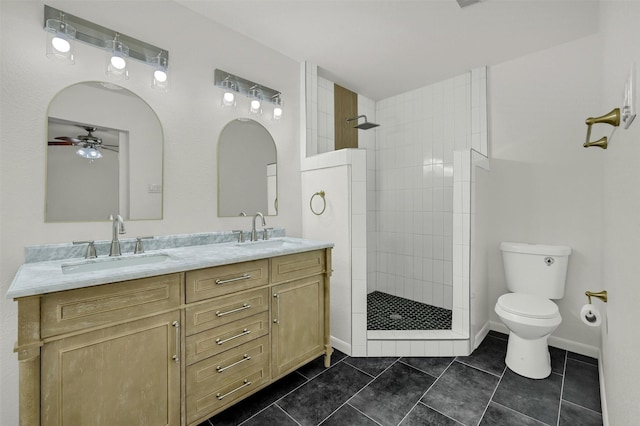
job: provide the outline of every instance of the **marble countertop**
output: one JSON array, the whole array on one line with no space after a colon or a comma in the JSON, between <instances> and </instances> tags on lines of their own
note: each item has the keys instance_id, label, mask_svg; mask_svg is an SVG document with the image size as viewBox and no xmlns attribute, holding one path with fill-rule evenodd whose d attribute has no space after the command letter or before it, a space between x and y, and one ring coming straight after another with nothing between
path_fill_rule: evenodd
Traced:
<instances>
[{"instance_id":1,"label":"marble countertop","mask_svg":"<svg viewBox=\"0 0 640 426\"><path fill-rule=\"evenodd\" d=\"M27 263L20 267L7 293L7 298L18 298L80 288L108 283L168 274L284 255L332 247L333 243L288 237L283 237L262 241L239 243L223 243L154 250L148 250L143 254L124 254L118 258L101 257L94 259L86 259L79 258ZM63 273L63 267L71 269L76 265L96 264L100 263L109 264L105 269L98 266L97 270L73 273ZM161 262L136 265L128 265L130 259L145 257L160 257L163 253L167 259ZM118 262L126 266L108 267Z\"/></svg>"}]
</instances>

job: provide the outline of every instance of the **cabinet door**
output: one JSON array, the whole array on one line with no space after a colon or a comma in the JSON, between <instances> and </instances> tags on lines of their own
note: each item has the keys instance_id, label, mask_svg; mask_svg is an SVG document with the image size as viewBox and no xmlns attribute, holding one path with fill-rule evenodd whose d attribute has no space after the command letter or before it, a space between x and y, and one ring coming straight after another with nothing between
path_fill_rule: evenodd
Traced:
<instances>
[{"instance_id":1,"label":"cabinet door","mask_svg":"<svg viewBox=\"0 0 640 426\"><path fill-rule=\"evenodd\" d=\"M324 275L319 275L288 283L272 287L272 369L273 379L277 378L324 353L325 349L324 344Z\"/></svg>"},{"instance_id":2,"label":"cabinet door","mask_svg":"<svg viewBox=\"0 0 640 426\"><path fill-rule=\"evenodd\" d=\"M41 396L42 412L42 425L110 425L180 425L180 348L178 323L180 319L179 310L65 338L45 344L42 350Z\"/></svg>"}]
</instances>

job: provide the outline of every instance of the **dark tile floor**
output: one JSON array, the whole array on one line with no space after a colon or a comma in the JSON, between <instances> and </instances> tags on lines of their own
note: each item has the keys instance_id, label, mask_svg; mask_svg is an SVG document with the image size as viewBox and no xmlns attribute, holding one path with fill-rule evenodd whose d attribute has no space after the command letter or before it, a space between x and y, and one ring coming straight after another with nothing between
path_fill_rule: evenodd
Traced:
<instances>
[{"instance_id":1,"label":"dark tile floor","mask_svg":"<svg viewBox=\"0 0 640 426\"><path fill-rule=\"evenodd\" d=\"M597 360L555 348L550 348L553 372L547 379L539 380L526 379L510 371L504 364L507 342L507 335L491 332L469 357L421 358L401 357L352 358L335 351L330 368L324 369L321 358L303 367L241 402L204 422L200 426L244 425L275 426L317 425L330 426L400 425L404 426L431 425L502 425L509 426L532 425L556 425L579 426L602 425Z\"/></svg>"}]
</instances>

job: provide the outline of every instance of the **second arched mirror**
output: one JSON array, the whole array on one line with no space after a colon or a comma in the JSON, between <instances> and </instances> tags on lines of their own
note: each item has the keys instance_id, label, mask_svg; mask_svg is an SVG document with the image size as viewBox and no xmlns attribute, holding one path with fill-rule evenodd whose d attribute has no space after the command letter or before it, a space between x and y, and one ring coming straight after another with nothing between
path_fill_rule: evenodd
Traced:
<instances>
[{"instance_id":1,"label":"second arched mirror","mask_svg":"<svg viewBox=\"0 0 640 426\"><path fill-rule=\"evenodd\" d=\"M277 156L275 142L267 129L255 120L241 118L228 123L221 132L218 144L218 217L229 217L254 214L259 211L266 215L277 215Z\"/></svg>"}]
</instances>

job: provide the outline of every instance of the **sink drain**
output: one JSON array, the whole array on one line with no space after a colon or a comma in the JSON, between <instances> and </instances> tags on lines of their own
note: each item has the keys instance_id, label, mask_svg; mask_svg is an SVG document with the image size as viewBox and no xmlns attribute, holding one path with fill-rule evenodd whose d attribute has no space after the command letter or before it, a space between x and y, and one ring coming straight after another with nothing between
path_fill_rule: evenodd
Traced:
<instances>
[{"instance_id":1,"label":"sink drain","mask_svg":"<svg viewBox=\"0 0 640 426\"><path fill-rule=\"evenodd\" d=\"M393 320L402 320L403 318L403 316L399 314L395 313L391 314L390 315L390 319Z\"/></svg>"}]
</instances>

